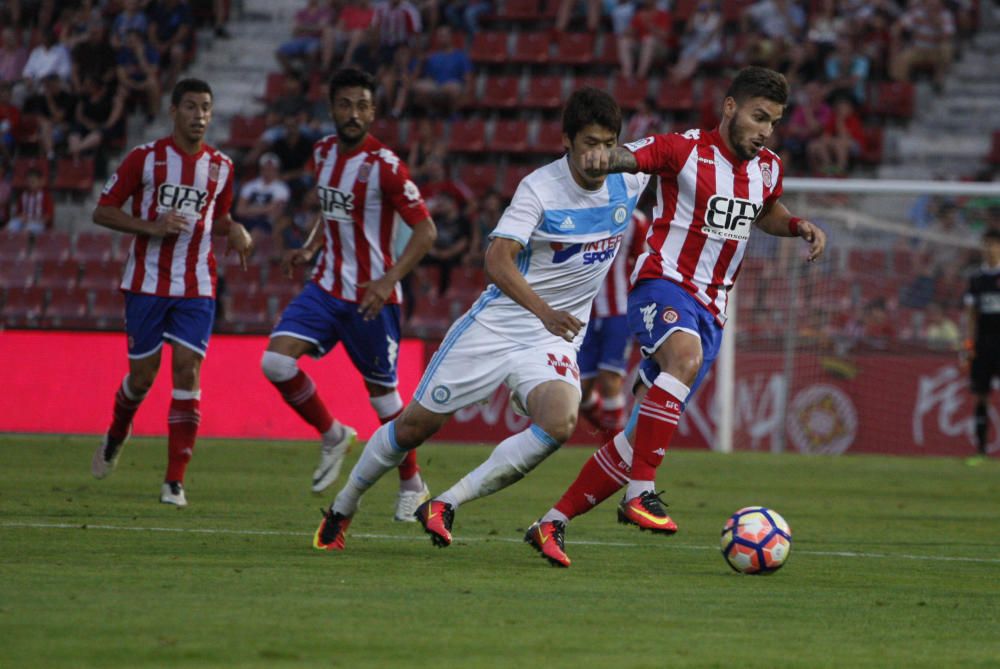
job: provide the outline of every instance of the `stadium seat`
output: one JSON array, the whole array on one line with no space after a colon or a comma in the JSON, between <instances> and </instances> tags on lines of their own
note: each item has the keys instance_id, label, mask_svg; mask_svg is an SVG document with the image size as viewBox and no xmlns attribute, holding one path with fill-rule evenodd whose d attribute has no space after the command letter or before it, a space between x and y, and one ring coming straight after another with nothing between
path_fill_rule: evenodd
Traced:
<instances>
[{"instance_id":1,"label":"stadium seat","mask_svg":"<svg viewBox=\"0 0 1000 669\"><path fill-rule=\"evenodd\" d=\"M114 291L118 289L121 283L122 275L122 268L120 263L112 261L91 261L82 264L82 270L76 285L81 289L99 291Z\"/></svg>"},{"instance_id":2,"label":"stadium seat","mask_svg":"<svg viewBox=\"0 0 1000 669\"><path fill-rule=\"evenodd\" d=\"M629 80L620 76L615 78L612 91L612 95L623 110L631 111L637 109L639 105L648 95L648 81L645 79L635 79Z\"/></svg>"},{"instance_id":3,"label":"stadium seat","mask_svg":"<svg viewBox=\"0 0 1000 669\"><path fill-rule=\"evenodd\" d=\"M465 301L470 304L480 294L487 284L485 272L481 269L469 267L456 268L451 272L449 285L444 297Z\"/></svg>"},{"instance_id":4,"label":"stadium seat","mask_svg":"<svg viewBox=\"0 0 1000 669\"><path fill-rule=\"evenodd\" d=\"M886 271L887 267L887 252L880 250L856 249L850 249L848 257L848 272L865 275L875 273L880 275Z\"/></svg>"},{"instance_id":5,"label":"stadium seat","mask_svg":"<svg viewBox=\"0 0 1000 669\"><path fill-rule=\"evenodd\" d=\"M256 332L269 329L272 324L269 309L270 299L268 295L261 293L240 295L236 300L233 295L225 301L224 322L235 326L234 331L241 332Z\"/></svg>"},{"instance_id":6,"label":"stadium seat","mask_svg":"<svg viewBox=\"0 0 1000 669\"><path fill-rule=\"evenodd\" d=\"M694 101L693 82L690 80L674 85L666 81L661 84L656 106L663 111L676 112L688 112L694 109Z\"/></svg>"},{"instance_id":7,"label":"stadium seat","mask_svg":"<svg viewBox=\"0 0 1000 669\"><path fill-rule=\"evenodd\" d=\"M95 179L95 159L83 159L75 160L71 158L60 158L57 163L55 176L52 186L53 190L80 193L86 193L92 190Z\"/></svg>"},{"instance_id":8,"label":"stadium seat","mask_svg":"<svg viewBox=\"0 0 1000 669\"><path fill-rule=\"evenodd\" d=\"M877 165L882 162L884 141L884 128L881 126L869 126L864 128L864 134L865 140L861 148L858 158L860 162L871 165Z\"/></svg>"},{"instance_id":9,"label":"stadium seat","mask_svg":"<svg viewBox=\"0 0 1000 669\"><path fill-rule=\"evenodd\" d=\"M398 120L390 118L377 118L372 124L369 129L370 134L387 146L395 151L402 149L403 145L401 139L400 124Z\"/></svg>"},{"instance_id":10,"label":"stadium seat","mask_svg":"<svg viewBox=\"0 0 1000 669\"><path fill-rule=\"evenodd\" d=\"M82 232L75 235L73 246L73 258L81 263L94 262L106 262L115 259L118 239L117 235L97 232Z\"/></svg>"},{"instance_id":11,"label":"stadium seat","mask_svg":"<svg viewBox=\"0 0 1000 669\"><path fill-rule=\"evenodd\" d=\"M30 253L31 245L31 238L29 234L25 232L12 232L4 230L0 232L0 269L6 264L21 259L27 258Z\"/></svg>"},{"instance_id":12,"label":"stadium seat","mask_svg":"<svg viewBox=\"0 0 1000 669\"><path fill-rule=\"evenodd\" d=\"M499 19L510 21L534 21L539 19L542 15L539 4L539 0L504 0L497 13Z\"/></svg>"},{"instance_id":13,"label":"stadium seat","mask_svg":"<svg viewBox=\"0 0 1000 669\"><path fill-rule=\"evenodd\" d=\"M549 61L549 56L551 41L549 33L545 32L522 32L517 36L510 62L519 64L544 65Z\"/></svg>"},{"instance_id":14,"label":"stadium seat","mask_svg":"<svg viewBox=\"0 0 1000 669\"><path fill-rule=\"evenodd\" d=\"M536 140L531 147L533 153L560 155L565 152L562 136L563 134L561 121L546 121L539 124Z\"/></svg>"},{"instance_id":15,"label":"stadium seat","mask_svg":"<svg viewBox=\"0 0 1000 669\"><path fill-rule=\"evenodd\" d=\"M406 139L401 148L406 152L410 150L414 143L419 140L416 124L411 121L407 132ZM431 122L431 133L434 138L443 138L445 135L445 126L443 120L436 120Z\"/></svg>"},{"instance_id":16,"label":"stadium seat","mask_svg":"<svg viewBox=\"0 0 1000 669\"><path fill-rule=\"evenodd\" d=\"M478 118L463 120L456 120L451 123L448 145L448 151L452 153L478 153L484 150L486 145L486 131L485 120Z\"/></svg>"},{"instance_id":17,"label":"stadium seat","mask_svg":"<svg viewBox=\"0 0 1000 669\"><path fill-rule=\"evenodd\" d=\"M675 22L685 22L689 20L694 13L695 10L698 3L697 0L677 0L672 7L672 17Z\"/></svg>"},{"instance_id":18,"label":"stadium seat","mask_svg":"<svg viewBox=\"0 0 1000 669\"><path fill-rule=\"evenodd\" d=\"M876 90L872 107L872 112L883 117L906 120L913 117L915 105L915 89L912 83L904 82L884 81L876 84Z\"/></svg>"},{"instance_id":19,"label":"stadium seat","mask_svg":"<svg viewBox=\"0 0 1000 669\"><path fill-rule=\"evenodd\" d=\"M615 67L619 65L618 41L614 35L606 32L601 39L596 58L595 64L607 67Z\"/></svg>"},{"instance_id":20,"label":"stadium seat","mask_svg":"<svg viewBox=\"0 0 1000 669\"><path fill-rule=\"evenodd\" d=\"M37 269L35 261L27 258L12 259L0 261L0 286L15 287L27 287L33 285L35 281Z\"/></svg>"},{"instance_id":21,"label":"stadium seat","mask_svg":"<svg viewBox=\"0 0 1000 669\"><path fill-rule=\"evenodd\" d=\"M508 76L487 76L483 84L483 93L479 101L479 106L484 109L512 110L518 108L520 96L520 78L516 76Z\"/></svg>"},{"instance_id":22,"label":"stadium seat","mask_svg":"<svg viewBox=\"0 0 1000 669\"><path fill-rule=\"evenodd\" d=\"M225 143L228 147L239 149L247 149L251 148L255 145L266 128L266 120L264 116L252 116L234 115L230 123L230 135L228 139Z\"/></svg>"},{"instance_id":23,"label":"stadium seat","mask_svg":"<svg viewBox=\"0 0 1000 669\"><path fill-rule=\"evenodd\" d=\"M462 167L459 172L461 179L473 192L478 197L480 197L490 190L496 187L498 172L497 167L491 163L486 164L467 164Z\"/></svg>"},{"instance_id":24,"label":"stadium seat","mask_svg":"<svg viewBox=\"0 0 1000 669\"><path fill-rule=\"evenodd\" d=\"M600 75L587 75L583 76L576 76L574 82L574 89L586 87L592 87L605 92L609 92L609 77Z\"/></svg>"},{"instance_id":25,"label":"stadium seat","mask_svg":"<svg viewBox=\"0 0 1000 669\"><path fill-rule=\"evenodd\" d=\"M469 55L474 64L499 65L508 61L508 32L485 32L481 31L476 34L471 46Z\"/></svg>"},{"instance_id":26,"label":"stadium seat","mask_svg":"<svg viewBox=\"0 0 1000 669\"><path fill-rule=\"evenodd\" d=\"M94 326L101 329L120 329L124 323L124 299L120 291L95 290L89 292L91 304L90 316L95 321Z\"/></svg>"},{"instance_id":27,"label":"stadium seat","mask_svg":"<svg viewBox=\"0 0 1000 669\"><path fill-rule=\"evenodd\" d=\"M556 42L556 50L551 62L562 65L579 66L591 64L595 61L595 50L596 40L593 33L559 33Z\"/></svg>"},{"instance_id":28,"label":"stadium seat","mask_svg":"<svg viewBox=\"0 0 1000 669\"><path fill-rule=\"evenodd\" d=\"M993 132L991 150L989 157L989 162L993 165L1000 165L1000 130L998 130Z\"/></svg>"},{"instance_id":29,"label":"stadium seat","mask_svg":"<svg viewBox=\"0 0 1000 669\"><path fill-rule=\"evenodd\" d=\"M270 105L277 101L284 94L285 86L285 74L280 72L272 72L267 75L264 92L261 99L265 104Z\"/></svg>"},{"instance_id":30,"label":"stadium seat","mask_svg":"<svg viewBox=\"0 0 1000 669\"><path fill-rule=\"evenodd\" d=\"M489 146L490 151L510 153L522 153L528 150L528 124L526 120L511 120L503 119L496 122Z\"/></svg>"},{"instance_id":31,"label":"stadium seat","mask_svg":"<svg viewBox=\"0 0 1000 669\"><path fill-rule=\"evenodd\" d=\"M228 291L237 291L242 293L255 292L263 285L263 265L259 262L250 262L244 270L237 261L236 263L225 266L224 273L226 280L226 286ZM235 253L229 257L236 257Z\"/></svg>"},{"instance_id":32,"label":"stadium seat","mask_svg":"<svg viewBox=\"0 0 1000 669\"><path fill-rule=\"evenodd\" d=\"M28 171L33 170L38 170L41 174L44 182L48 184L50 173L48 161L43 158L29 157L21 157L14 160L11 170L12 177L11 182L11 188L16 191L23 190L28 187L27 178Z\"/></svg>"},{"instance_id":33,"label":"stadium seat","mask_svg":"<svg viewBox=\"0 0 1000 669\"><path fill-rule=\"evenodd\" d=\"M53 260L64 262L70 258L71 254L71 237L66 233L53 230L39 236L35 238L31 254L31 257L36 260Z\"/></svg>"},{"instance_id":34,"label":"stadium seat","mask_svg":"<svg viewBox=\"0 0 1000 669\"><path fill-rule=\"evenodd\" d=\"M528 79L526 92L521 102L522 107L529 109L537 109L554 110L560 108L563 102L563 81L561 76L533 76Z\"/></svg>"},{"instance_id":35,"label":"stadium seat","mask_svg":"<svg viewBox=\"0 0 1000 669\"><path fill-rule=\"evenodd\" d=\"M451 306L449 300L442 298L431 292L418 298L415 302L413 314L404 326L404 330L411 336L428 339L438 339L442 337L450 326L452 321Z\"/></svg>"},{"instance_id":36,"label":"stadium seat","mask_svg":"<svg viewBox=\"0 0 1000 669\"><path fill-rule=\"evenodd\" d=\"M61 289L53 288L50 294L51 296L44 311L43 326L70 329L79 329L91 327L92 322L88 315L88 296L86 291L79 290L74 287L66 288Z\"/></svg>"},{"instance_id":37,"label":"stadium seat","mask_svg":"<svg viewBox=\"0 0 1000 669\"><path fill-rule=\"evenodd\" d=\"M46 294L44 289L32 286L28 287L9 286L6 291L2 322L4 326L9 328L18 327L29 327L37 325L44 311Z\"/></svg>"},{"instance_id":38,"label":"stadium seat","mask_svg":"<svg viewBox=\"0 0 1000 669\"><path fill-rule=\"evenodd\" d=\"M522 179L536 169L536 165L509 164L506 168L501 186L501 195L505 198L510 199L513 195Z\"/></svg>"},{"instance_id":39,"label":"stadium seat","mask_svg":"<svg viewBox=\"0 0 1000 669\"><path fill-rule=\"evenodd\" d=\"M65 260L57 260L49 259L38 262L38 266L35 285L44 289L63 290L75 286L79 272L78 263Z\"/></svg>"}]
</instances>

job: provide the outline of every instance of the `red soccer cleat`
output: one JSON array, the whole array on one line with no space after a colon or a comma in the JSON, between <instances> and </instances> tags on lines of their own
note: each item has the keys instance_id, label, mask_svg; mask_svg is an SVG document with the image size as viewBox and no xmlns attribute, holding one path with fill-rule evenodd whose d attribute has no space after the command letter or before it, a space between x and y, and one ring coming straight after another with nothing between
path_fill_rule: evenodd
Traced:
<instances>
[{"instance_id":1,"label":"red soccer cleat","mask_svg":"<svg viewBox=\"0 0 1000 669\"><path fill-rule=\"evenodd\" d=\"M313 540L313 547L318 550L332 551L337 550L342 551L344 547L344 535L351 522L351 518L335 512L331 509L323 510L323 520L316 531Z\"/></svg>"},{"instance_id":2,"label":"red soccer cleat","mask_svg":"<svg viewBox=\"0 0 1000 669\"><path fill-rule=\"evenodd\" d=\"M535 549L552 565L558 567L570 567L571 561L564 551L564 545L565 523L558 521L537 521L529 527L524 540Z\"/></svg>"},{"instance_id":3,"label":"red soccer cleat","mask_svg":"<svg viewBox=\"0 0 1000 669\"><path fill-rule=\"evenodd\" d=\"M635 525L642 530L649 530L656 533L673 534L678 530L677 526L664 509L665 503L660 499L659 494L647 491L628 501L622 501L618 508L618 519L620 523Z\"/></svg>"},{"instance_id":4,"label":"red soccer cleat","mask_svg":"<svg viewBox=\"0 0 1000 669\"><path fill-rule=\"evenodd\" d=\"M431 499L419 506L414 514L425 530L429 534L434 545L440 547L448 547L452 540L451 529L454 518L454 510L450 504Z\"/></svg>"}]
</instances>

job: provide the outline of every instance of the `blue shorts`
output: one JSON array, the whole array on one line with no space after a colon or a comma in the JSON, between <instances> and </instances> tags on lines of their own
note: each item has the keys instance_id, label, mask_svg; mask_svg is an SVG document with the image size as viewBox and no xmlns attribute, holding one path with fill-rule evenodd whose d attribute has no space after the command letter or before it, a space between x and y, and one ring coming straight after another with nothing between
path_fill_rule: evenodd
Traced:
<instances>
[{"instance_id":1,"label":"blue shorts","mask_svg":"<svg viewBox=\"0 0 1000 669\"><path fill-rule=\"evenodd\" d=\"M627 369L627 361L631 347L631 337L629 332L627 316L621 315L593 319L589 322L587 332L577 356L577 361L582 379L595 377L599 370L606 370L624 376Z\"/></svg>"},{"instance_id":2,"label":"blue shorts","mask_svg":"<svg viewBox=\"0 0 1000 669\"><path fill-rule=\"evenodd\" d=\"M321 357L333 349L338 342L342 342L353 364L365 380L386 387L395 387L397 383L397 359L400 337L400 311L398 305L385 305L375 319L366 322L358 311L358 304L335 298L311 281L296 298L287 306L270 337L287 336L313 343L317 350L315 357Z\"/></svg>"},{"instance_id":3,"label":"blue shorts","mask_svg":"<svg viewBox=\"0 0 1000 669\"><path fill-rule=\"evenodd\" d=\"M321 44L320 38L314 37L297 37L283 43L277 49L278 53L288 57L301 57L310 55L319 51Z\"/></svg>"},{"instance_id":4,"label":"blue shorts","mask_svg":"<svg viewBox=\"0 0 1000 669\"><path fill-rule=\"evenodd\" d=\"M648 279L635 284L628 297L628 318L629 328L640 344L644 358L639 369L639 377L645 385L650 386L661 370L658 364L650 357L669 336L677 331L685 331L701 339L703 362L688 397L693 395L716 359L721 345L723 329L707 309L679 285L664 279Z\"/></svg>"},{"instance_id":5,"label":"blue shorts","mask_svg":"<svg viewBox=\"0 0 1000 669\"><path fill-rule=\"evenodd\" d=\"M135 359L147 357L159 351L165 339L182 345L205 357L215 316L215 300L207 297L165 297L134 293L125 291L125 326L128 337L129 357Z\"/></svg>"}]
</instances>

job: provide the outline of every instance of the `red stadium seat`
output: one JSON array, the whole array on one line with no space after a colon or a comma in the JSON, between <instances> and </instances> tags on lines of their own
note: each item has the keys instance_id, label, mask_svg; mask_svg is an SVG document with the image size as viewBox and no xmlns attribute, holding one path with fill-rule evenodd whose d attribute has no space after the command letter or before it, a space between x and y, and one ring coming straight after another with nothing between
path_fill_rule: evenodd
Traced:
<instances>
[{"instance_id":1,"label":"red stadium seat","mask_svg":"<svg viewBox=\"0 0 1000 669\"><path fill-rule=\"evenodd\" d=\"M454 153L477 153L483 151L486 145L485 137L486 133L485 121L481 119L470 119L466 120L457 120L451 123L450 133L448 143L448 151Z\"/></svg>"},{"instance_id":2,"label":"red stadium seat","mask_svg":"<svg viewBox=\"0 0 1000 669\"><path fill-rule=\"evenodd\" d=\"M37 269L35 261L27 258L17 258L0 262L0 286L25 288L34 285L37 271Z\"/></svg>"},{"instance_id":3,"label":"red stadium seat","mask_svg":"<svg viewBox=\"0 0 1000 669\"><path fill-rule=\"evenodd\" d=\"M44 312L46 292L43 288L33 287L7 287L6 296L2 313L2 322L5 327L28 327L36 325Z\"/></svg>"},{"instance_id":4,"label":"red stadium seat","mask_svg":"<svg viewBox=\"0 0 1000 669\"><path fill-rule=\"evenodd\" d=\"M12 175L11 186L13 190L17 191L26 189L28 185L27 181L28 171L33 170L37 170L41 173L44 184L49 182L49 166L48 161L43 158L30 158L22 157L14 159L11 171Z\"/></svg>"},{"instance_id":5,"label":"red stadium seat","mask_svg":"<svg viewBox=\"0 0 1000 669\"><path fill-rule=\"evenodd\" d=\"M516 190L522 179L536 169L537 167L533 165L529 165L509 164L506 168L501 187L501 195L505 198L510 199Z\"/></svg>"},{"instance_id":6,"label":"red stadium seat","mask_svg":"<svg viewBox=\"0 0 1000 669\"><path fill-rule=\"evenodd\" d=\"M53 190L83 193L89 192L93 187L95 179L95 159L85 159L75 160L71 158L60 158L57 163L55 178L52 186Z\"/></svg>"},{"instance_id":7,"label":"red stadium seat","mask_svg":"<svg viewBox=\"0 0 1000 669\"><path fill-rule=\"evenodd\" d=\"M413 314L403 328L412 336L423 338L439 338L443 336L451 324L452 320L450 301L436 295L436 281L432 292L418 297L415 301Z\"/></svg>"},{"instance_id":8,"label":"red stadium seat","mask_svg":"<svg viewBox=\"0 0 1000 669\"><path fill-rule=\"evenodd\" d=\"M25 232L12 232L4 230L0 232L0 268L10 262L27 258L30 252L31 244L31 236Z\"/></svg>"},{"instance_id":9,"label":"red stadium seat","mask_svg":"<svg viewBox=\"0 0 1000 669\"><path fill-rule=\"evenodd\" d=\"M224 311L224 320L229 324L235 326L233 330L239 332L256 332L269 329L272 324L269 309L269 296L262 293L240 295L238 299L234 296L226 300Z\"/></svg>"},{"instance_id":10,"label":"red stadium seat","mask_svg":"<svg viewBox=\"0 0 1000 669\"><path fill-rule=\"evenodd\" d=\"M693 84L690 80L676 85L664 80L661 84L659 93L656 104L659 109L672 112L687 112L693 110L694 106L694 99Z\"/></svg>"},{"instance_id":11,"label":"red stadium seat","mask_svg":"<svg viewBox=\"0 0 1000 669\"><path fill-rule=\"evenodd\" d=\"M556 155L560 155L565 152L562 138L563 134L561 121L546 121L539 124L536 140L532 145L532 152L536 153Z\"/></svg>"},{"instance_id":12,"label":"red stadium seat","mask_svg":"<svg viewBox=\"0 0 1000 669\"><path fill-rule=\"evenodd\" d=\"M623 77L617 77L614 82L612 95L619 104L622 109L630 111L637 109L639 105L648 96L648 81L644 79L637 79L629 80Z\"/></svg>"},{"instance_id":13,"label":"red stadium seat","mask_svg":"<svg viewBox=\"0 0 1000 669\"><path fill-rule=\"evenodd\" d=\"M574 89L586 87L592 87L605 92L609 92L609 79L607 76L593 75L587 75L585 76L576 76L574 82Z\"/></svg>"},{"instance_id":14,"label":"red stadium seat","mask_svg":"<svg viewBox=\"0 0 1000 669\"><path fill-rule=\"evenodd\" d=\"M124 323L124 299L120 291L89 291L92 304L90 313L96 327L102 329L121 329Z\"/></svg>"},{"instance_id":15,"label":"red stadium seat","mask_svg":"<svg viewBox=\"0 0 1000 669\"><path fill-rule=\"evenodd\" d=\"M585 65L592 64L595 59L595 50L596 40L593 33L560 33L557 38L556 45L556 52L551 61L557 64L566 65Z\"/></svg>"},{"instance_id":16,"label":"red stadium seat","mask_svg":"<svg viewBox=\"0 0 1000 669\"><path fill-rule=\"evenodd\" d=\"M280 72L270 72L267 76L264 93L262 97L262 101L269 105L277 101L284 94L285 86L285 74Z\"/></svg>"},{"instance_id":17,"label":"red stadium seat","mask_svg":"<svg viewBox=\"0 0 1000 669\"><path fill-rule=\"evenodd\" d=\"M477 197L480 197L488 191L496 187L498 172L495 164L466 164L459 171L462 182L470 188Z\"/></svg>"},{"instance_id":18,"label":"red stadium seat","mask_svg":"<svg viewBox=\"0 0 1000 669\"><path fill-rule=\"evenodd\" d=\"M897 119L908 119L913 117L915 105L915 89L912 83L905 82L882 81L878 83L872 110L874 114Z\"/></svg>"},{"instance_id":19,"label":"red stadium seat","mask_svg":"<svg viewBox=\"0 0 1000 669\"><path fill-rule=\"evenodd\" d=\"M90 327L92 322L88 315L88 296L86 292L73 288L52 289L50 298L45 310L43 322L45 326L72 329L78 329Z\"/></svg>"},{"instance_id":20,"label":"red stadium seat","mask_svg":"<svg viewBox=\"0 0 1000 669\"><path fill-rule=\"evenodd\" d=\"M561 76L533 76L528 79L527 91L521 102L523 108L554 110L560 108L563 102L563 82Z\"/></svg>"},{"instance_id":21,"label":"red stadium seat","mask_svg":"<svg viewBox=\"0 0 1000 669\"><path fill-rule=\"evenodd\" d=\"M479 102L480 108L489 109L512 110L518 108L520 97L520 78L516 76L487 76L484 82L483 94Z\"/></svg>"},{"instance_id":22,"label":"red stadium seat","mask_svg":"<svg viewBox=\"0 0 1000 669\"><path fill-rule=\"evenodd\" d=\"M618 39L612 34L605 34L601 39L595 63L601 65L608 67L615 67L619 64Z\"/></svg>"},{"instance_id":23,"label":"red stadium seat","mask_svg":"<svg viewBox=\"0 0 1000 669\"><path fill-rule=\"evenodd\" d=\"M528 129L528 123L524 120L498 120L495 125L492 138L489 144L489 151L512 153L521 153L527 151Z\"/></svg>"},{"instance_id":24,"label":"red stadium seat","mask_svg":"<svg viewBox=\"0 0 1000 669\"><path fill-rule=\"evenodd\" d=\"M539 5L539 0L504 0L498 11L498 18L510 21L534 21L539 19L542 15Z\"/></svg>"},{"instance_id":25,"label":"red stadium seat","mask_svg":"<svg viewBox=\"0 0 1000 669\"><path fill-rule=\"evenodd\" d=\"M871 165L877 165L882 162L884 141L884 128L881 126L870 126L864 128L864 134L865 140L860 152L858 159L863 163Z\"/></svg>"},{"instance_id":26,"label":"red stadium seat","mask_svg":"<svg viewBox=\"0 0 1000 669\"><path fill-rule=\"evenodd\" d=\"M672 17L675 22L687 22L693 14L697 5L697 0L677 0L672 7Z\"/></svg>"},{"instance_id":27,"label":"red stadium seat","mask_svg":"<svg viewBox=\"0 0 1000 669\"><path fill-rule=\"evenodd\" d=\"M548 62L551 43L550 33L546 32L523 32L518 35L510 61L516 63L523 64L542 65Z\"/></svg>"},{"instance_id":28,"label":"red stadium seat","mask_svg":"<svg viewBox=\"0 0 1000 669\"><path fill-rule=\"evenodd\" d=\"M387 146L394 150L400 150L403 146L400 133L400 124L398 120L389 118L383 118L374 120L369 129L370 134Z\"/></svg>"},{"instance_id":29,"label":"red stadium seat","mask_svg":"<svg viewBox=\"0 0 1000 669\"><path fill-rule=\"evenodd\" d=\"M230 125L230 134L229 139L224 143L229 147L241 149L247 149L251 148L255 145L266 128L266 120L264 116L249 116L235 115L232 119Z\"/></svg>"},{"instance_id":30,"label":"red stadium seat","mask_svg":"<svg viewBox=\"0 0 1000 669\"><path fill-rule=\"evenodd\" d=\"M83 263L81 275L76 285L82 289L112 292L117 290L121 284L122 272L122 267L120 263L113 261L102 262L101 261Z\"/></svg>"},{"instance_id":31,"label":"red stadium seat","mask_svg":"<svg viewBox=\"0 0 1000 669\"><path fill-rule=\"evenodd\" d=\"M106 262L114 259L119 241L117 235L97 232L81 232L76 235L73 246L73 258L81 263L94 262Z\"/></svg>"},{"instance_id":32,"label":"red stadium seat","mask_svg":"<svg viewBox=\"0 0 1000 669\"><path fill-rule=\"evenodd\" d=\"M64 262L70 258L71 254L71 237L66 233L52 230L35 238L31 256L36 260L53 260Z\"/></svg>"},{"instance_id":33,"label":"red stadium seat","mask_svg":"<svg viewBox=\"0 0 1000 669\"><path fill-rule=\"evenodd\" d=\"M38 270L35 285L44 289L63 290L75 286L79 272L79 267L77 263L64 260L56 260L50 259L38 262Z\"/></svg>"},{"instance_id":34,"label":"red stadium seat","mask_svg":"<svg viewBox=\"0 0 1000 669\"><path fill-rule=\"evenodd\" d=\"M878 250L851 249L848 256L848 268L849 272L865 275L873 273L883 273L887 268L887 261L888 257L886 251Z\"/></svg>"},{"instance_id":35,"label":"red stadium seat","mask_svg":"<svg viewBox=\"0 0 1000 669\"><path fill-rule=\"evenodd\" d=\"M508 32L484 32L480 31L475 35L470 50L470 57L474 64L499 65L508 61Z\"/></svg>"}]
</instances>

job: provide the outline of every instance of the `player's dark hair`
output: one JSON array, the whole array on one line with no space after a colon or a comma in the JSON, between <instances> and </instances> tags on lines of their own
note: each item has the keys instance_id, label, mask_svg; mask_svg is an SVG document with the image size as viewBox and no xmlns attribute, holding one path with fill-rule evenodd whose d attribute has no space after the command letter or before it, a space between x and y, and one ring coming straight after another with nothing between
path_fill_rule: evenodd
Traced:
<instances>
[{"instance_id":1,"label":"player's dark hair","mask_svg":"<svg viewBox=\"0 0 1000 669\"><path fill-rule=\"evenodd\" d=\"M773 70L757 66L749 66L740 71L730 85L725 97L732 97L738 104L750 98L760 97L784 106L788 103L789 87L787 81L783 75Z\"/></svg>"},{"instance_id":2,"label":"player's dark hair","mask_svg":"<svg viewBox=\"0 0 1000 669\"><path fill-rule=\"evenodd\" d=\"M1000 241L1000 228L993 227L995 228L989 228L984 232L982 237L983 241Z\"/></svg>"},{"instance_id":3,"label":"player's dark hair","mask_svg":"<svg viewBox=\"0 0 1000 669\"><path fill-rule=\"evenodd\" d=\"M171 96L171 105L175 107L179 105L185 94L190 93L206 93L214 99L214 95L210 86L206 81L194 78L186 78L177 82L172 91Z\"/></svg>"},{"instance_id":4,"label":"player's dark hair","mask_svg":"<svg viewBox=\"0 0 1000 669\"><path fill-rule=\"evenodd\" d=\"M616 138L620 135L622 123L622 114L619 106L612 96L605 92L593 87L584 87L573 91L566 103L562 118L562 130L572 141L581 130L588 125L595 124L608 129L614 131Z\"/></svg>"},{"instance_id":5,"label":"player's dark hair","mask_svg":"<svg viewBox=\"0 0 1000 669\"><path fill-rule=\"evenodd\" d=\"M369 90L374 98L376 91L376 81L373 75L357 68L348 67L339 70L330 78L328 98L331 103L334 101L337 91L343 88L356 87L360 87Z\"/></svg>"}]
</instances>

